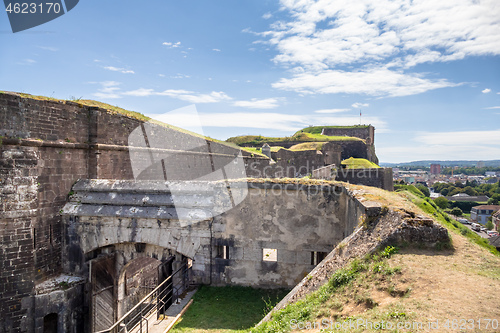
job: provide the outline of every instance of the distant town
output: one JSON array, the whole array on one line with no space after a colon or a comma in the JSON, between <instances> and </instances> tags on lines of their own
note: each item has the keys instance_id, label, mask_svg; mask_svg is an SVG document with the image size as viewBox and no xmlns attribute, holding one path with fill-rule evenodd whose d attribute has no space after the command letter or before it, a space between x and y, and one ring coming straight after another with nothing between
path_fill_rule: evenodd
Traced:
<instances>
[{"instance_id":1,"label":"distant town","mask_svg":"<svg viewBox=\"0 0 500 333\"><path fill-rule=\"evenodd\" d=\"M485 162L478 161L475 166L444 166L440 164L434 163L429 166L419 166L408 164L398 167L393 167L393 178L396 191L399 185L413 185L426 196L433 200L440 207L456 218L458 222L466 225L481 236L495 242L500 242L498 231L500 227L500 166L486 166Z\"/></svg>"}]
</instances>

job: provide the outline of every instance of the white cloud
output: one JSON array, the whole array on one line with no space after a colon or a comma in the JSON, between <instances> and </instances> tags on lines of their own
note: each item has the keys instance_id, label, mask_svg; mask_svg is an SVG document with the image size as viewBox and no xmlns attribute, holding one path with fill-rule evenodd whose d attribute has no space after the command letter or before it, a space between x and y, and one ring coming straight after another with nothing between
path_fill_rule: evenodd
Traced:
<instances>
[{"instance_id":1,"label":"white cloud","mask_svg":"<svg viewBox=\"0 0 500 333\"><path fill-rule=\"evenodd\" d=\"M249 108L262 109L271 109L275 108L279 106L279 99L277 98L272 98L262 99L252 98L251 100L243 101L236 101L232 104L233 106Z\"/></svg>"},{"instance_id":2,"label":"white cloud","mask_svg":"<svg viewBox=\"0 0 500 333\"><path fill-rule=\"evenodd\" d=\"M487 88L483 90L482 89L482 93L486 94L487 93L491 92L491 89Z\"/></svg>"},{"instance_id":3,"label":"white cloud","mask_svg":"<svg viewBox=\"0 0 500 333\"><path fill-rule=\"evenodd\" d=\"M37 63L37 61L32 59L25 59L23 60L18 62L15 64L22 65L33 65L33 64Z\"/></svg>"},{"instance_id":4,"label":"white cloud","mask_svg":"<svg viewBox=\"0 0 500 333\"><path fill-rule=\"evenodd\" d=\"M135 90L123 92L122 94L125 95L131 96L144 97L156 94L153 89L150 89L140 88Z\"/></svg>"},{"instance_id":5,"label":"white cloud","mask_svg":"<svg viewBox=\"0 0 500 333\"><path fill-rule=\"evenodd\" d=\"M166 90L157 94L159 95L163 95L189 102L194 104L205 103L215 103L227 100L232 100L229 96L223 92L219 92L213 91L208 94L204 94L194 93L190 91L178 90Z\"/></svg>"},{"instance_id":6,"label":"white cloud","mask_svg":"<svg viewBox=\"0 0 500 333\"><path fill-rule=\"evenodd\" d=\"M180 79L189 78L192 76L183 74L180 73L175 74L177 75L173 75L169 77L175 79Z\"/></svg>"},{"instance_id":7,"label":"white cloud","mask_svg":"<svg viewBox=\"0 0 500 333\"><path fill-rule=\"evenodd\" d=\"M120 98L122 97L118 91L121 89L118 87L121 83L120 82L112 81L104 81L100 82L96 82L102 86L99 90L98 88L98 92L93 94L95 96L99 98L106 99L113 99Z\"/></svg>"},{"instance_id":8,"label":"white cloud","mask_svg":"<svg viewBox=\"0 0 500 333\"><path fill-rule=\"evenodd\" d=\"M276 47L278 54L273 61L293 68L293 78L285 78L274 84L276 88L311 93L357 93L379 96L400 96L416 94L435 89L457 85L442 79L431 79L422 74L408 73L408 69L422 63L447 62L472 56L500 55L500 4L493 0L456 0L452 2L427 0L416 1L398 0L364 0L354 3L348 0L281 0L282 10L290 12L290 22L280 21L274 23L271 30L258 34ZM363 81L365 77L371 82L357 87L349 81ZM375 81L373 77L374 72L387 75L378 75ZM378 83L384 88L372 87ZM347 71L350 66L357 69ZM248 28L245 32L253 33Z\"/></svg>"},{"instance_id":9,"label":"white cloud","mask_svg":"<svg viewBox=\"0 0 500 333\"><path fill-rule=\"evenodd\" d=\"M483 109L500 109L500 106L494 106L492 107L488 107Z\"/></svg>"},{"instance_id":10,"label":"white cloud","mask_svg":"<svg viewBox=\"0 0 500 333\"><path fill-rule=\"evenodd\" d=\"M355 102L357 103L353 103L352 106L354 108L369 107L369 104L367 103L363 103Z\"/></svg>"},{"instance_id":11,"label":"white cloud","mask_svg":"<svg viewBox=\"0 0 500 333\"><path fill-rule=\"evenodd\" d=\"M196 93L192 91L184 90L177 90L171 89L158 92L153 89L140 88L135 90L123 92L122 94L125 95L140 97L145 97L154 95L159 96L166 96L178 99L189 102L194 104L209 103L214 103L221 102L227 100L232 100L229 96L223 92L219 92L213 91L211 93L205 94Z\"/></svg>"},{"instance_id":12,"label":"white cloud","mask_svg":"<svg viewBox=\"0 0 500 333\"><path fill-rule=\"evenodd\" d=\"M436 80L425 79L416 74L406 74L389 70L385 68L375 68L370 70L349 72L343 71L326 70L319 72L307 72L296 74L290 79L283 78L272 85L275 88L308 94L315 93L327 94L336 93L365 94L375 96L389 96L393 97L398 96L406 96L421 93L433 89L458 86L444 79Z\"/></svg>"},{"instance_id":13,"label":"white cloud","mask_svg":"<svg viewBox=\"0 0 500 333\"><path fill-rule=\"evenodd\" d=\"M168 46L170 48L177 48L181 46L181 42L179 41L174 43L170 42L163 42L162 45Z\"/></svg>"},{"instance_id":14,"label":"white cloud","mask_svg":"<svg viewBox=\"0 0 500 333\"><path fill-rule=\"evenodd\" d=\"M126 74L134 74L136 73L132 70L128 70L124 68L119 68L111 66L104 66L106 67L102 67L107 70L120 72Z\"/></svg>"},{"instance_id":15,"label":"white cloud","mask_svg":"<svg viewBox=\"0 0 500 333\"><path fill-rule=\"evenodd\" d=\"M213 51L217 52L221 52L221 50L219 49L215 48L211 50L213 50Z\"/></svg>"},{"instance_id":16,"label":"white cloud","mask_svg":"<svg viewBox=\"0 0 500 333\"><path fill-rule=\"evenodd\" d=\"M359 121L359 117L328 117L317 115L308 116L302 115L274 113L236 112L231 113L221 113L199 114L200 122L203 127L238 127L247 128L270 129L285 131L296 131L312 124L319 125L350 125ZM189 126L192 121L188 116L183 118L180 114L175 120L176 126L183 127ZM380 127L382 129L387 125L377 117L372 117L365 120L377 127L377 132ZM163 115L148 114L149 117L168 123L170 119L161 116Z\"/></svg>"},{"instance_id":17,"label":"white cloud","mask_svg":"<svg viewBox=\"0 0 500 333\"><path fill-rule=\"evenodd\" d=\"M320 109L322 110L317 110L313 112L315 113L326 114L339 113L343 112L350 111L350 109Z\"/></svg>"},{"instance_id":18,"label":"white cloud","mask_svg":"<svg viewBox=\"0 0 500 333\"><path fill-rule=\"evenodd\" d=\"M57 52L58 50L58 49L54 47L44 46L39 46L39 48L45 50L53 52Z\"/></svg>"},{"instance_id":19,"label":"white cloud","mask_svg":"<svg viewBox=\"0 0 500 333\"><path fill-rule=\"evenodd\" d=\"M423 145L401 146L393 146L385 147L378 145L376 151L380 161L383 162L395 163L422 160L482 160L493 159L500 155L500 147L494 147L490 146L486 147L471 145L459 146L437 145Z\"/></svg>"},{"instance_id":20,"label":"white cloud","mask_svg":"<svg viewBox=\"0 0 500 333\"><path fill-rule=\"evenodd\" d=\"M432 133L426 132L420 133L415 137L415 141L431 145L436 145L463 146L478 145L484 146L493 145L500 146L500 128L499 130L483 131L471 131L449 132L436 132Z\"/></svg>"},{"instance_id":21,"label":"white cloud","mask_svg":"<svg viewBox=\"0 0 500 333\"><path fill-rule=\"evenodd\" d=\"M262 15L263 20L264 19L269 19L273 17L272 13L268 12Z\"/></svg>"}]
</instances>

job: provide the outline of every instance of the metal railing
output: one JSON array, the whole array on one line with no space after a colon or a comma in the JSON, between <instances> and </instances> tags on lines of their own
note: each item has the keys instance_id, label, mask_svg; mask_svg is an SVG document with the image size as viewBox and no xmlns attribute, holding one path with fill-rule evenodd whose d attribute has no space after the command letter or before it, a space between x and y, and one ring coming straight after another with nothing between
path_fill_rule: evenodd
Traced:
<instances>
[{"instance_id":1,"label":"metal railing","mask_svg":"<svg viewBox=\"0 0 500 333\"><path fill-rule=\"evenodd\" d=\"M189 282L188 275L191 266L185 263L171 275L162 282L153 290L149 293L138 303L108 329L95 332L98 333L128 333L135 330L141 333L148 333L148 326L149 322L147 318L155 312L157 313L157 318L167 310L169 306L175 302L178 298L187 288ZM180 279L174 284L174 278L180 275Z\"/></svg>"}]
</instances>

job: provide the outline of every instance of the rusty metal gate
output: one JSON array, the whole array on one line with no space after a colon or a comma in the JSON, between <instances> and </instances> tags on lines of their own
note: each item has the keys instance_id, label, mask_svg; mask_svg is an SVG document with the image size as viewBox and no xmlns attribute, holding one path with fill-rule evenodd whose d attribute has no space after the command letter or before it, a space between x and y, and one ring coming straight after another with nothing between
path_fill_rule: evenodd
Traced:
<instances>
[{"instance_id":1,"label":"rusty metal gate","mask_svg":"<svg viewBox=\"0 0 500 333\"><path fill-rule=\"evenodd\" d=\"M108 255L91 261L91 277L92 295L91 304L92 332L96 332L110 327L115 322L116 318L114 290L115 282L115 259L114 255Z\"/></svg>"}]
</instances>

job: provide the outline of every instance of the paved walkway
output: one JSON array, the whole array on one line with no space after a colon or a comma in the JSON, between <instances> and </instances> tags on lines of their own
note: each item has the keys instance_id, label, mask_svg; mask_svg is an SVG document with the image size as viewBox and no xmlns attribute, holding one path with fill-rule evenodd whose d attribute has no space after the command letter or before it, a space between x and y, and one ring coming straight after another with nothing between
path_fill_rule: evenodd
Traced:
<instances>
[{"instance_id":1,"label":"paved walkway","mask_svg":"<svg viewBox=\"0 0 500 333\"><path fill-rule=\"evenodd\" d=\"M174 321L178 319L178 316L191 299L197 290L197 289L185 293L184 298L179 298L177 302L171 305L167 310L164 316L159 319L155 319L157 318L156 312L153 313L147 318L148 322L148 326L147 331L144 322L142 329L142 333L164 333L173 326ZM141 333L140 326L135 329L129 332L131 333Z\"/></svg>"}]
</instances>

